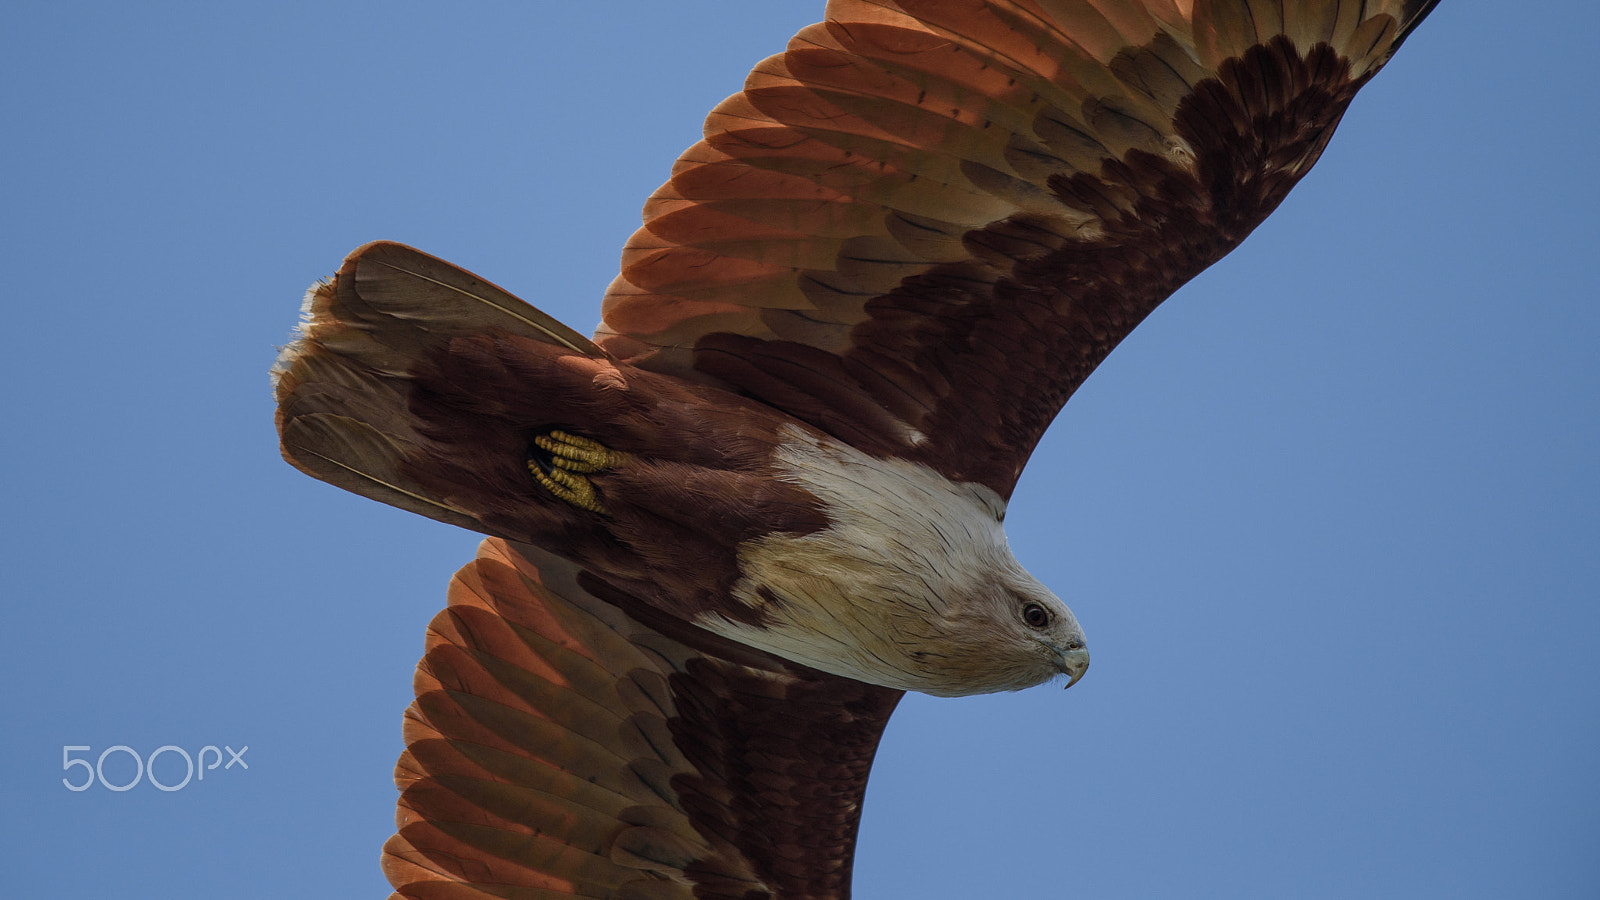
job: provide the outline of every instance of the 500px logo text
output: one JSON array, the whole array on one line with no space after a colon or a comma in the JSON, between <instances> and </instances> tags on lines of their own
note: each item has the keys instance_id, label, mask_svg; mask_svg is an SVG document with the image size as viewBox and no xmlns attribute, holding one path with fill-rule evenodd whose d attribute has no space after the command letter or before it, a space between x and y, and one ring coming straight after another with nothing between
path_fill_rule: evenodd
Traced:
<instances>
[{"instance_id":1,"label":"500px logo text","mask_svg":"<svg viewBox=\"0 0 1600 900\"><path fill-rule=\"evenodd\" d=\"M222 765L222 750L214 745L202 746L196 755L198 762L185 750L175 745L165 745L157 748L144 759L128 745L115 745L103 750L94 764L83 758L73 758L74 753L92 751L88 745L63 745L63 770L69 772L80 765L84 770L82 781L75 783L65 776L62 780L63 785L73 792L85 791L97 782L106 789L116 792L127 791L144 779L160 790L170 792L184 788L198 774L198 780L203 781L207 771L216 770L220 764L225 772L237 765L243 769L250 768L243 758L249 748L248 744L237 751L223 745L230 758ZM130 756L136 766L132 779L119 784L107 779L105 769L108 758L119 753ZM184 779L175 783L165 783L157 778L155 767L157 759L164 755L175 755L182 758L185 768Z\"/></svg>"}]
</instances>

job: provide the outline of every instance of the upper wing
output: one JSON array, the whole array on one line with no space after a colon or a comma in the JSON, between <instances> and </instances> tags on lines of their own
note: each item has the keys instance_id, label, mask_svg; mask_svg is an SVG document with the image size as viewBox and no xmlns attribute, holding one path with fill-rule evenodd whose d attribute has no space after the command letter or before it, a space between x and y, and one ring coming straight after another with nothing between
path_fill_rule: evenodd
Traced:
<instances>
[{"instance_id":1,"label":"upper wing","mask_svg":"<svg viewBox=\"0 0 1600 900\"><path fill-rule=\"evenodd\" d=\"M450 584L449 605L432 623L406 724L407 748L398 765L398 832L385 848L384 867L399 896L419 898L520 897L667 898L772 896L847 897L855 838L868 770L883 728L902 692L819 673L716 638L652 611L567 562L528 545L490 539Z\"/></svg>"},{"instance_id":2,"label":"upper wing","mask_svg":"<svg viewBox=\"0 0 1600 900\"><path fill-rule=\"evenodd\" d=\"M645 208L645 224L624 250L622 274L609 289L597 342L638 366L713 381L747 393L871 452L915 459L956 480L984 483L1007 498L1031 450L1061 406L1105 356L1172 291L1233 248L1272 211L1321 153L1345 107L1437 0L831 0L825 22L804 29L708 118L705 140L687 151Z\"/></svg>"}]
</instances>

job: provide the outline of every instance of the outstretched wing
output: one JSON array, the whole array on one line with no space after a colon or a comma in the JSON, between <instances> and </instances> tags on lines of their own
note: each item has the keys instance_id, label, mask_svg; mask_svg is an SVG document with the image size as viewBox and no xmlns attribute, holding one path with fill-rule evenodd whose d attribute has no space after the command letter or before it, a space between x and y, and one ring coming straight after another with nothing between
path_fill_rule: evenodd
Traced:
<instances>
[{"instance_id":1,"label":"outstretched wing","mask_svg":"<svg viewBox=\"0 0 1600 900\"><path fill-rule=\"evenodd\" d=\"M831 0L825 22L806 28L710 115L704 140L686 152L650 202L606 299L598 343L636 365L723 384L764 401L871 452L915 459L958 481L980 482L1008 497L1032 448L1063 404L1106 355L1171 292L1239 244L1316 161L1352 96L1378 70L1437 0Z\"/></svg>"},{"instance_id":2,"label":"outstretched wing","mask_svg":"<svg viewBox=\"0 0 1600 900\"><path fill-rule=\"evenodd\" d=\"M515 897L669 898L774 896L847 897L855 837L867 775L882 730L902 692L815 672L721 640L653 612L566 561L528 545L490 539L450 584L449 605L431 624L405 731L407 748L398 765L398 834L385 846L384 867L399 896L420 898Z\"/></svg>"}]
</instances>

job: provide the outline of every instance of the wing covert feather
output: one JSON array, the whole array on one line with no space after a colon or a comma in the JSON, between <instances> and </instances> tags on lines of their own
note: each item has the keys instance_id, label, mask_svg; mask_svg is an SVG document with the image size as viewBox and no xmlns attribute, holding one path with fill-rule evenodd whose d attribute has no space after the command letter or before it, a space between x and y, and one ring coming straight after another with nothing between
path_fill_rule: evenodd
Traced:
<instances>
[{"instance_id":1,"label":"wing covert feather","mask_svg":"<svg viewBox=\"0 0 1600 900\"><path fill-rule=\"evenodd\" d=\"M707 120L704 140L686 152L645 208L645 223L624 249L622 272L607 293L597 343L637 366L734 387L872 452L920 460L954 479L982 482L1007 497L1029 453L1062 404L1110 351L1172 291L1239 244L1318 158L1347 104L1433 5L1433 0L1379 0L1363 4L1266 0L832 0L825 22L800 30L786 52L757 64L742 92L721 103Z\"/></svg>"},{"instance_id":2,"label":"wing covert feather","mask_svg":"<svg viewBox=\"0 0 1600 900\"><path fill-rule=\"evenodd\" d=\"M565 561L531 546L491 538L450 584L450 605L431 623L405 728L407 748L395 770L401 792L395 837L385 846L384 867L400 897L675 898L714 896L846 897L862 794L877 740L901 692L814 672L720 640L656 614ZM622 601L672 634L665 634L609 601Z\"/></svg>"}]
</instances>

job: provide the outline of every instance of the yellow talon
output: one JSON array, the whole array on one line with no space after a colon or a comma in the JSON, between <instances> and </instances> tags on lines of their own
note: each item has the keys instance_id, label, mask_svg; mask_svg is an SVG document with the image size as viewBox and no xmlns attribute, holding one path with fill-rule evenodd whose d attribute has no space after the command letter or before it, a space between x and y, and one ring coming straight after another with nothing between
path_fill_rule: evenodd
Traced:
<instances>
[{"instance_id":1,"label":"yellow talon","mask_svg":"<svg viewBox=\"0 0 1600 900\"><path fill-rule=\"evenodd\" d=\"M527 467L538 483L556 497L580 509L605 514L606 510L599 502L592 484L582 476L616 465L625 457L591 439L554 429L548 433L534 437L534 446L548 454L548 459L529 458Z\"/></svg>"},{"instance_id":2,"label":"yellow talon","mask_svg":"<svg viewBox=\"0 0 1600 900\"><path fill-rule=\"evenodd\" d=\"M548 435L540 435L535 438L536 445L557 457L557 464L570 472L591 473L614 464L619 456L594 440L553 429Z\"/></svg>"}]
</instances>

